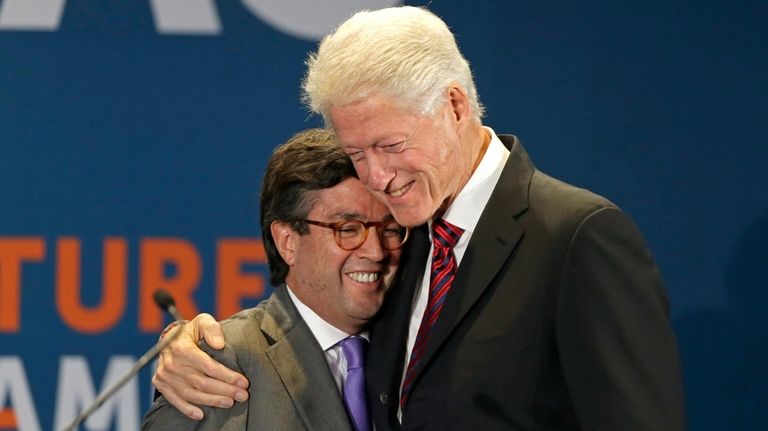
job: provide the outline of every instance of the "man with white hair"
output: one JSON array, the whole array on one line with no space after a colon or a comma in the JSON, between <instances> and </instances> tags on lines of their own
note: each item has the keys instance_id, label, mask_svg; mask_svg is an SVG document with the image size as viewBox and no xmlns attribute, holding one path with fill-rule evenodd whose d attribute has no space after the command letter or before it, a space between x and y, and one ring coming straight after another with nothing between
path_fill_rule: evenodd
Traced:
<instances>
[{"instance_id":1,"label":"man with white hair","mask_svg":"<svg viewBox=\"0 0 768 431\"><path fill-rule=\"evenodd\" d=\"M415 227L405 251L399 279L372 326L367 376L369 402L377 429L678 430L685 428L680 371L675 338L668 319L668 302L658 270L635 225L615 204L588 191L565 184L535 169L517 137L497 134L481 122L483 114L469 66L444 21L423 8L401 7L356 13L322 41L316 54L310 56L303 86L306 104L332 127L365 186L390 209L399 224ZM197 411L193 404L228 405L242 395L243 377L222 367L190 348L164 357L155 380L160 390L173 396L177 406L191 415ZM192 324L210 338L219 334L216 324L201 317ZM190 331L179 343L193 344L196 333Z\"/></svg>"}]
</instances>

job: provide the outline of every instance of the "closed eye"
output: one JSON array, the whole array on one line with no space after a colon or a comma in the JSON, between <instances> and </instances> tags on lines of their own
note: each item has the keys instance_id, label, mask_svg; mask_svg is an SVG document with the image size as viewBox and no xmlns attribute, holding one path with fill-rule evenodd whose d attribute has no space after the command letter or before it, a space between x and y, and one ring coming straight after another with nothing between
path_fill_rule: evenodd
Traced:
<instances>
[{"instance_id":1,"label":"closed eye","mask_svg":"<svg viewBox=\"0 0 768 431\"><path fill-rule=\"evenodd\" d=\"M359 150L361 151L353 151L347 152L348 157L354 162L361 161L364 157L364 151Z\"/></svg>"},{"instance_id":2,"label":"closed eye","mask_svg":"<svg viewBox=\"0 0 768 431\"><path fill-rule=\"evenodd\" d=\"M389 153L398 153L403 151L408 140L404 140L393 144L385 145L378 145L377 148L379 148L382 152Z\"/></svg>"}]
</instances>

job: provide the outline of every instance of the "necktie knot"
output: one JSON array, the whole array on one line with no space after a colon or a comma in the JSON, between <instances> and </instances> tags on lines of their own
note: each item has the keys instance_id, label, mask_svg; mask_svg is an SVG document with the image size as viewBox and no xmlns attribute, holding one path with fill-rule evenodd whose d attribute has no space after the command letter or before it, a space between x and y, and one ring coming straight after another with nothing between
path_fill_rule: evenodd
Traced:
<instances>
[{"instance_id":1,"label":"necktie knot","mask_svg":"<svg viewBox=\"0 0 768 431\"><path fill-rule=\"evenodd\" d=\"M447 222L441 218L437 218L433 224L433 241L435 247L442 247L453 248L460 238L464 231L464 230Z\"/></svg>"},{"instance_id":2,"label":"necktie knot","mask_svg":"<svg viewBox=\"0 0 768 431\"><path fill-rule=\"evenodd\" d=\"M364 337L358 336L351 336L341 341L341 345L344 356L346 358L348 371L350 369L364 368L365 352L367 345L367 341Z\"/></svg>"}]
</instances>

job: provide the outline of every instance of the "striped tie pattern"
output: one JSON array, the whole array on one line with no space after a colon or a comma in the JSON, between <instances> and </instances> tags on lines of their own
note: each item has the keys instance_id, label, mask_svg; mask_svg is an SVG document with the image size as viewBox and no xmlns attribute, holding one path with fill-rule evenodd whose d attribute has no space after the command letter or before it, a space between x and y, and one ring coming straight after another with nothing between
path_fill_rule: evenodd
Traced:
<instances>
[{"instance_id":1,"label":"striped tie pattern","mask_svg":"<svg viewBox=\"0 0 768 431\"><path fill-rule=\"evenodd\" d=\"M427 305L419 328L411 355L403 384L400 400L401 409L405 407L415 375L415 371L424 352L431 331L442 309L446 295L450 289L456 273L457 263L453 251L453 249L464 231L440 218L433 223L433 250L429 291Z\"/></svg>"}]
</instances>

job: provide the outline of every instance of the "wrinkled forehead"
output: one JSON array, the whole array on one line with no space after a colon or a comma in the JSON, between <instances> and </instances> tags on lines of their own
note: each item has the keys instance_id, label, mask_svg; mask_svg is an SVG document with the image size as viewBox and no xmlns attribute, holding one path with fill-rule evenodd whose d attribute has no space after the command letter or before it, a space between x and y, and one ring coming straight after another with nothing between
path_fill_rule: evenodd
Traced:
<instances>
[{"instance_id":1,"label":"wrinkled forehead","mask_svg":"<svg viewBox=\"0 0 768 431\"><path fill-rule=\"evenodd\" d=\"M337 136L340 145L344 150L355 149L363 149L378 144L383 144L394 138L408 138L414 130L416 125L425 116L395 107L388 103L374 103L375 100L362 104L333 108L331 115L331 124Z\"/></svg>"}]
</instances>

